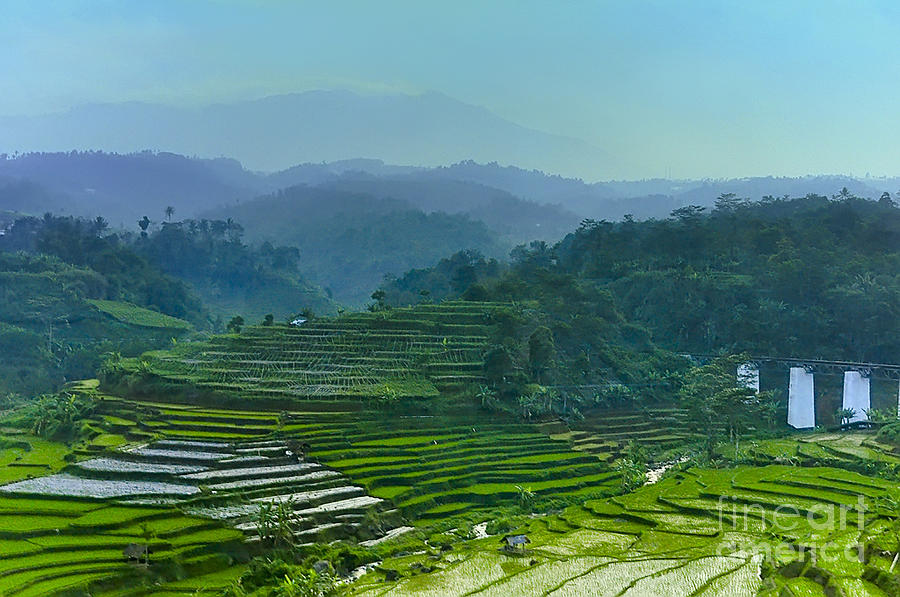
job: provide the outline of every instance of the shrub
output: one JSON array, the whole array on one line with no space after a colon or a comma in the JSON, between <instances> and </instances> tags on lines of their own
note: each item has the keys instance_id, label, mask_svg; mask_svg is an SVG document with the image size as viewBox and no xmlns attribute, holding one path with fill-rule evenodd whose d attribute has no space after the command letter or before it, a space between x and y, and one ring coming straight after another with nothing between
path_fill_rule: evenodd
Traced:
<instances>
[{"instance_id":1,"label":"shrub","mask_svg":"<svg viewBox=\"0 0 900 597\"><path fill-rule=\"evenodd\" d=\"M883 426L879 431L877 435L878 439L886 441L895 444L900 445L900 421L889 423Z\"/></svg>"},{"instance_id":2,"label":"shrub","mask_svg":"<svg viewBox=\"0 0 900 597\"><path fill-rule=\"evenodd\" d=\"M42 395L38 400L24 415L23 420L33 434L50 439L59 439L70 440L74 439L82 428L82 424L93 412L95 408L94 398L83 394L71 394L66 392L53 395Z\"/></svg>"},{"instance_id":3,"label":"shrub","mask_svg":"<svg viewBox=\"0 0 900 597\"><path fill-rule=\"evenodd\" d=\"M326 572L320 573L313 569L290 564L279 558L260 558L251 561L248 568L237 581L220 593L221 597L239 597L256 593L259 589L266 588L270 589L266 594L282 597L323 597L334 594L335 586L334 579Z\"/></svg>"}]
</instances>

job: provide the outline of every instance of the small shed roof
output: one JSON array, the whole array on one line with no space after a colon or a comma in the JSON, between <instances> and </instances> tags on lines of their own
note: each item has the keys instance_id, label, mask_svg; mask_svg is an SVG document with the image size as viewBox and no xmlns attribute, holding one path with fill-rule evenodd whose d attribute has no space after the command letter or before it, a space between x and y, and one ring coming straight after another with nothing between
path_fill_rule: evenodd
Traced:
<instances>
[{"instance_id":1,"label":"small shed roof","mask_svg":"<svg viewBox=\"0 0 900 597\"><path fill-rule=\"evenodd\" d=\"M528 544L531 543L527 536L523 534L517 535L507 535L502 538L501 542L506 542L507 545L512 546Z\"/></svg>"},{"instance_id":2,"label":"small shed roof","mask_svg":"<svg viewBox=\"0 0 900 597\"><path fill-rule=\"evenodd\" d=\"M137 558L145 556L148 552L148 546L143 544L130 543L124 548L123 553L127 558Z\"/></svg>"}]
</instances>

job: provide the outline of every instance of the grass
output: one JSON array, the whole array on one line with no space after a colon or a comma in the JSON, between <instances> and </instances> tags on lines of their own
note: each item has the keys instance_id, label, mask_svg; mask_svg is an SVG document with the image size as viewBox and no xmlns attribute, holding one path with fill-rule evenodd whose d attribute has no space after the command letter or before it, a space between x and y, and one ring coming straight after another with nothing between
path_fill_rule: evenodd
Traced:
<instances>
[{"instance_id":1,"label":"grass","mask_svg":"<svg viewBox=\"0 0 900 597\"><path fill-rule=\"evenodd\" d=\"M60 470L65 464L64 457L69 453L70 448L64 444L50 441L34 436L25 434L12 436L0 435L0 440L6 439L22 446L0 448L0 484L21 480L34 476L42 476Z\"/></svg>"},{"instance_id":2,"label":"grass","mask_svg":"<svg viewBox=\"0 0 900 597\"><path fill-rule=\"evenodd\" d=\"M182 330L192 329L192 325L186 321L125 302L105 300L86 299L86 301L103 313L121 322L141 327L158 328Z\"/></svg>"}]
</instances>

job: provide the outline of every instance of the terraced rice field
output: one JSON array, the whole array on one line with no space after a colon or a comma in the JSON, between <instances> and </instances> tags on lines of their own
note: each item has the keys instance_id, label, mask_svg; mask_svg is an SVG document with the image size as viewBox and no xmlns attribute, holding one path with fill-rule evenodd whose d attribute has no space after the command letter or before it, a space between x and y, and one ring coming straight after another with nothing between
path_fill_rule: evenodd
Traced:
<instances>
[{"instance_id":1,"label":"terraced rice field","mask_svg":"<svg viewBox=\"0 0 900 597\"><path fill-rule=\"evenodd\" d=\"M620 475L592 456L572 450L568 442L552 439L532 425L512 423L483 423L476 418L393 417L362 420L357 416L352 423L292 425L284 431L310 443L312 456L364 486L372 495L391 500L407 515L427 519L515 502L522 486L540 498L563 499L608 495L617 491L620 484Z\"/></svg>"},{"instance_id":2,"label":"terraced rice field","mask_svg":"<svg viewBox=\"0 0 900 597\"><path fill-rule=\"evenodd\" d=\"M883 509L887 499L900 497L895 484L839 469L771 466L724 470L690 469L629 494L569 507L557 515L536 519L522 519L519 528L508 533L525 533L531 541L524 552L509 553L500 548L499 537L457 542L452 551L397 556L383 562L380 569L367 575L350 589L356 595L600 595L639 597L658 596L802 596L850 595L884 597L895 594L882 574L890 568L892 554L882 551L898 512ZM387 581L389 569L400 579Z\"/></svg>"},{"instance_id":3,"label":"terraced rice field","mask_svg":"<svg viewBox=\"0 0 900 597\"><path fill-rule=\"evenodd\" d=\"M27 493L15 494L6 491L0 498L0 595L46 595L92 581L130 573L132 567L124 562L123 549L129 544L149 544L154 562L177 559L188 565L201 565L216 552L241 539L243 534L204 519L186 516L171 508L111 504L97 500L54 499L44 495Z\"/></svg>"},{"instance_id":4,"label":"terraced rice field","mask_svg":"<svg viewBox=\"0 0 900 597\"><path fill-rule=\"evenodd\" d=\"M625 410L612 410L594 411L586 413L584 419L573 424L570 430L557 425L544 427L553 438L570 441L574 449L591 454L605 462L612 462L619 457L629 442L635 441L646 447L653 449L665 449L696 442L700 436L691 429L685 410L673 407L658 407L643 411Z\"/></svg>"},{"instance_id":5,"label":"terraced rice field","mask_svg":"<svg viewBox=\"0 0 900 597\"><path fill-rule=\"evenodd\" d=\"M201 345L184 345L173 350L149 353L143 357L157 377L181 384L190 384L199 388L257 398L303 398L356 399L364 397L433 397L444 391L459 389L482 382L482 359L492 314L508 305L485 303L469 303L460 301L371 313L356 313L333 319L312 320L300 326L249 326L238 336L218 336ZM126 361L126 367L138 367L138 361Z\"/></svg>"},{"instance_id":6,"label":"terraced rice field","mask_svg":"<svg viewBox=\"0 0 900 597\"><path fill-rule=\"evenodd\" d=\"M860 433L849 434L843 433L818 433L800 435L792 438L754 441L745 446L746 456L761 463L794 463L804 465L813 465L820 464L869 472L900 467L900 457L893 446L878 442L872 434Z\"/></svg>"},{"instance_id":7,"label":"terraced rice field","mask_svg":"<svg viewBox=\"0 0 900 597\"><path fill-rule=\"evenodd\" d=\"M228 570L235 562L245 561L259 539L258 519L262 504L290 502L297 543L335 540L359 533L364 539L378 536L362 525L368 512L390 510L388 502L369 495L339 472L316 462L299 460L283 441L267 437L277 429L278 415L131 402L106 396L93 423L97 436L75 448L76 461L67 465L60 455L35 442L55 466L48 465L35 475L19 475L0 487L0 595L43 595L91 583L136 575L135 565L126 562L122 551L128 544L151 545L153 562L177 562L185 574L221 574L215 586L227 583ZM99 436L120 438L109 447L94 442ZM0 449L0 458L19 453Z\"/></svg>"},{"instance_id":8,"label":"terraced rice field","mask_svg":"<svg viewBox=\"0 0 900 597\"><path fill-rule=\"evenodd\" d=\"M190 533L186 551L160 544L154 557L193 560L194 550L205 536L209 543L196 570L207 571L216 552L218 570L224 573L234 553L242 553L258 539L258 518L261 504L289 502L297 520L295 527L297 543L335 540L353 535L372 544L383 533L401 536L407 522L423 524L450 516L515 504L524 486L541 498L574 500L613 493L619 485L618 474L592 456L572 450L568 441L553 440L532 425L513 423L482 424L475 418L386 417L383 413L339 410L333 401L327 410L287 412L242 411L129 400L103 395L91 427L96 435L75 446L76 461L66 465L59 454L56 468L0 486L0 502L28 501L27 511L38 518L0 527L12 544L28 544L24 529L35 529L39 517L41 532L66 537L79 533L106 550L102 554L84 551L86 559L59 568L46 582L78 584L130 573L130 565L123 562L122 547L141 538L145 521L159 541ZM73 504L87 509L78 521L41 511L37 503ZM367 528L366 517L376 511L383 522L379 528ZM306 443L307 459L286 453ZM104 544L106 534L118 539Z\"/></svg>"},{"instance_id":9,"label":"terraced rice field","mask_svg":"<svg viewBox=\"0 0 900 597\"><path fill-rule=\"evenodd\" d=\"M892 596L881 584L892 560L887 531L897 515L890 505L900 494L893 483L846 470L869 463L895 465L899 458L870 434L798 435L783 439L748 442L744 450L764 466L720 470L690 469L628 495L612 497L620 488L619 475L590 450L578 450L572 435L554 438L537 425L498 421L483 423L474 418L391 415L352 408L353 403L328 402L328 409L274 413L135 401L105 396L91 426L97 434L75 448L76 461L68 464L47 445L41 453L55 464L36 474L18 475L0 489L0 594L40 595L135 574L135 567L122 559L123 546L150 541L154 562L179 561L188 578L145 590L162 595L212 594L235 577L259 540L258 515L261 504L289 503L297 520L296 542L307 543L352 537L392 555L345 592L369 595L435 594L662 595L833 595ZM518 519L518 529L532 540L524 557L499 551L499 536L456 542L448 553L430 548L413 529L446 528L447 521L491 520L521 499L521 487L533 491L536 508L565 508L557 515ZM633 438L634 422L624 414L609 417L621 424L601 439L616 447ZM842 556L859 544L870 545L863 562ZM828 507L848 521L843 529L828 525ZM390 527L368 528L370 512L391 523ZM303 461L288 452L299 447L307 454ZM400 579L388 581L385 570L396 570ZM826 462L832 467L788 466ZM637 441L651 441L652 434L642 433ZM116 588L108 595L133 595Z\"/></svg>"},{"instance_id":10,"label":"terraced rice field","mask_svg":"<svg viewBox=\"0 0 900 597\"><path fill-rule=\"evenodd\" d=\"M91 304L101 312L117 320L127 324L143 327L186 330L193 327L189 322L128 303L119 301L86 299L87 303Z\"/></svg>"},{"instance_id":11,"label":"terraced rice field","mask_svg":"<svg viewBox=\"0 0 900 597\"><path fill-rule=\"evenodd\" d=\"M732 469L689 469L621 497L622 478L612 465L630 441L663 451L698 439L679 409L591 413L571 428L558 421L535 425L481 414L428 416L397 408L372 409L370 403L433 397L479 384L492 317L507 306L458 302L307 322L299 327L265 326L152 355L124 365L141 377L149 371L161 387L188 390L139 400L102 395L85 438L71 449L22 434L2 436L0 490L0 595L51 594L89 585L94 595L166 595L214 594L238 576L251 555L262 551L266 529L261 510L288 507L296 545L348 540L375 551L383 561L357 583L343 586L342 592L369 595L492 595L741 596L900 595L890 569L900 511L900 491L876 475L900 471L900 456L868 434L802 435L746 443L732 458L758 466ZM169 564L184 577L156 586L133 564L125 563L121 549L131 543L152 545L152 560ZM507 522L531 539L523 554L500 550L500 537L466 531L474 521ZM217 391L199 393L209 406L182 404L193 387ZM98 392L96 383L80 383L72 389ZM542 518L521 515L531 511L556 513ZM219 394L232 400L208 402Z\"/></svg>"},{"instance_id":12,"label":"terraced rice field","mask_svg":"<svg viewBox=\"0 0 900 597\"><path fill-rule=\"evenodd\" d=\"M477 417L436 417L396 415L370 411L336 410L334 403L327 404L328 410L276 413L232 411L125 401L108 397L103 411L115 417L111 425L137 441L153 433L171 439L188 437L214 441L244 442L269 439L306 445L308 458L341 473L372 496L390 502L408 516L427 518L516 502L520 486L532 490L538 497L564 499L608 495L619 490L620 475L591 455L573 450L569 441L550 438L535 425L504 421L485 424ZM216 455L200 452L190 461L180 458L178 466L197 466ZM255 481L249 479L224 482L232 489L248 490ZM208 473L190 470L183 477L201 482ZM140 416L140 424L128 425L128 411L133 408ZM259 448L236 448L245 457L260 454ZM90 467L107 466L103 461L86 464ZM167 455L156 447L150 455ZM303 402L302 406L315 406L314 402ZM139 453L147 454L146 446Z\"/></svg>"}]
</instances>

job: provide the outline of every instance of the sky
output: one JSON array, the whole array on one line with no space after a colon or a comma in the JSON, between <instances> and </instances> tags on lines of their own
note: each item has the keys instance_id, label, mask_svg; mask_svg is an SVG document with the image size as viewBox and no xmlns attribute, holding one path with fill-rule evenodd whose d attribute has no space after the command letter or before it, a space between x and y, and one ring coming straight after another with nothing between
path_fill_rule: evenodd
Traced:
<instances>
[{"instance_id":1,"label":"sky","mask_svg":"<svg viewBox=\"0 0 900 597\"><path fill-rule=\"evenodd\" d=\"M145 101L176 105L203 105L315 89L348 89L369 94L438 91L528 127L582 139L622 158L621 178L668 177L692 178L831 173L900 175L900 3L893 1L707 1L457 0L447 1L157 0L151 1L77 0L0 0L0 115L41 114L93 102Z\"/></svg>"}]
</instances>

